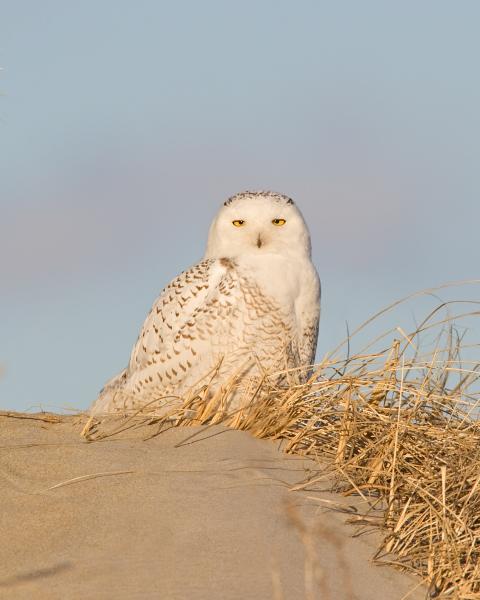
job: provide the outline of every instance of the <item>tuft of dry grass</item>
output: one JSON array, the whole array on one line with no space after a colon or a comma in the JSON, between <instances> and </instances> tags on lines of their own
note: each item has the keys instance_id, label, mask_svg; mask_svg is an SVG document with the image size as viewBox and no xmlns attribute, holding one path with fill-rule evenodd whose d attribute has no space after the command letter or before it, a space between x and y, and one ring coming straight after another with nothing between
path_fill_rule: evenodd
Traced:
<instances>
[{"instance_id":1,"label":"tuft of dry grass","mask_svg":"<svg viewBox=\"0 0 480 600\"><path fill-rule=\"evenodd\" d=\"M389 338L388 344L374 352L372 343L362 352L338 358L339 348L317 365L304 383L298 383L298 373L286 373L290 383L282 386L272 384L279 378L266 375L251 391L245 407L232 413L226 412L228 396L237 383L232 381L208 400L208 385L166 416L158 417L145 411L123 418L102 422L91 419L83 433L90 440L107 437L148 422L160 431L168 425L212 424L222 422L234 428L246 430L261 438L282 439L285 451L314 458L319 462L322 477L328 472L335 474L335 490L346 495L361 495L369 507L361 518L354 519L365 527L379 529L384 534L374 560L417 574L429 585L429 597L471 600L480 598L480 476L479 365L462 357L463 352L476 353L478 348L465 345L463 336L454 324L460 317L479 314L476 310L454 316L449 312L456 303L441 303L411 334L397 327L373 341L378 345ZM426 335L430 345L422 351L421 337Z\"/></svg>"}]
</instances>

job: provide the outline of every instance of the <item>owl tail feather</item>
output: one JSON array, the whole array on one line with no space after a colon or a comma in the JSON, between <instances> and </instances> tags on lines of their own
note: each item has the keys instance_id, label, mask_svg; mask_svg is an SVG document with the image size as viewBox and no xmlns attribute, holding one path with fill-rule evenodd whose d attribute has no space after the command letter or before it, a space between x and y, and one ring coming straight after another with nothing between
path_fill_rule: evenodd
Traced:
<instances>
[{"instance_id":1,"label":"owl tail feather","mask_svg":"<svg viewBox=\"0 0 480 600\"><path fill-rule=\"evenodd\" d=\"M116 395L124 386L127 379L127 369L125 369L107 382L100 392L97 398L89 410L91 416L115 412L114 407L115 405L114 400Z\"/></svg>"}]
</instances>

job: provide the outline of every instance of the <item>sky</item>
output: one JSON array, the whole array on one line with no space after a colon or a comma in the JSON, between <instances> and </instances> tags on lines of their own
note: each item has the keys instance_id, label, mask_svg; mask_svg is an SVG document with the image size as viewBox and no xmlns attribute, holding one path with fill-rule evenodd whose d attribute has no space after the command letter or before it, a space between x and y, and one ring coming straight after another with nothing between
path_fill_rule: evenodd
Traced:
<instances>
[{"instance_id":1,"label":"sky","mask_svg":"<svg viewBox=\"0 0 480 600\"><path fill-rule=\"evenodd\" d=\"M322 310L318 358L333 349L350 331L386 305L413 292L455 281L478 278L478 229L480 221L480 77L478 68L480 5L477 1L407 0L401 3L378 1L242 1L64 1L0 0L0 331L0 408L23 410L86 409L106 380L126 365L132 344L155 297L171 278L202 257L210 221L226 198L244 189L271 189L292 196L302 211L311 230L314 262L322 280ZM386 326L411 329L438 300L429 296L415 299L390 316ZM437 297L479 300L479 285L440 290Z\"/></svg>"}]
</instances>

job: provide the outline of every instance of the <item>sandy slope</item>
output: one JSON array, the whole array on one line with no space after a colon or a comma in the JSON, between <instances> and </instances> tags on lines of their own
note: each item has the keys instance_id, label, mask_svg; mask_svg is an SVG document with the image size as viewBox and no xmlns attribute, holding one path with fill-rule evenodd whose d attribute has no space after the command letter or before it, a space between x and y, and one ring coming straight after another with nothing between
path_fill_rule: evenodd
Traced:
<instances>
[{"instance_id":1,"label":"sandy slope","mask_svg":"<svg viewBox=\"0 0 480 600\"><path fill-rule=\"evenodd\" d=\"M221 428L172 429L148 441L141 440L146 430L116 440L88 443L78 438L82 426L78 418L68 418L58 424L0 416L0 492L1 496L0 597L10 599L62 599L159 598L184 600L211 599L332 599L399 600L419 582L407 576L368 563L376 542L370 535L352 539L353 527L343 524L347 515L324 509L330 504L319 499L352 505L352 500L319 491L289 491L289 485L303 480L312 462L282 454L273 443L255 439L247 433ZM101 473L106 475L83 479L52 489L48 488L72 478ZM423 598L425 593L418 588L409 598Z\"/></svg>"}]
</instances>

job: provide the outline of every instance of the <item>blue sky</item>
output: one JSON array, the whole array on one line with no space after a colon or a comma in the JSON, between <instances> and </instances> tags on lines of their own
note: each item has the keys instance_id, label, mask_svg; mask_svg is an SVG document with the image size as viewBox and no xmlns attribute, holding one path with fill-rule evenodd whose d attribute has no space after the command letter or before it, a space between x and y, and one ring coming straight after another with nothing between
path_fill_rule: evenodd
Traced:
<instances>
[{"instance_id":1,"label":"blue sky","mask_svg":"<svg viewBox=\"0 0 480 600\"><path fill-rule=\"evenodd\" d=\"M209 223L224 198L244 189L269 188L293 196L310 224L315 261L324 285L319 357L343 339L347 320L351 329L387 304L411 292L451 281L478 277L478 224L480 220L480 77L478 73L480 4L474 1L338 2L218 2L4 1L0 5L0 275L0 408L87 408L104 381L124 366L139 328L155 296L174 275L202 257ZM411 328L427 308L418 300L400 310L386 325ZM442 292L441 297L478 298L478 287Z\"/></svg>"}]
</instances>

